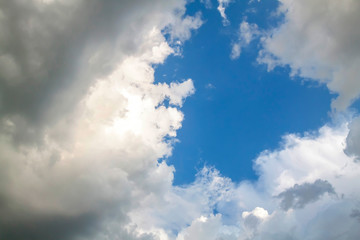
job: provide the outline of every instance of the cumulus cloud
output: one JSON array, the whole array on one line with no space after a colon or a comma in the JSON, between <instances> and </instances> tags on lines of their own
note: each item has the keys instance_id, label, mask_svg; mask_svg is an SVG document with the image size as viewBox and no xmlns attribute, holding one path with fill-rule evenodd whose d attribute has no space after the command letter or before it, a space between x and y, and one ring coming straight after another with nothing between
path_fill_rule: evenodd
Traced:
<instances>
[{"instance_id":1,"label":"cumulus cloud","mask_svg":"<svg viewBox=\"0 0 360 240\"><path fill-rule=\"evenodd\" d=\"M283 144L279 149L272 151L264 151L255 161L255 167L259 175L259 180L255 182L244 181L235 183L223 176L215 169L206 167L197 177L195 182L187 186L175 187L160 205L149 204L149 211L146 215L137 213L137 218L145 217L143 221L148 223L150 218L161 229L172 229L173 238L180 240L222 239L226 240L239 239L243 240L248 239L332 239L339 236L343 239L356 239L360 233L358 227L357 208L360 197L360 188L348 183L355 183L360 178L360 166L354 162L354 158L345 154L344 150L348 129L346 123L335 126L325 126L316 133L308 133L303 136L293 135L285 135ZM170 224L168 219L168 215L172 215ZM339 197L335 197L335 189Z\"/></svg>"},{"instance_id":2,"label":"cumulus cloud","mask_svg":"<svg viewBox=\"0 0 360 240\"><path fill-rule=\"evenodd\" d=\"M244 211L242 214L244 230L245 230L245 234L243 234L249 238L253 237L257 234L257 230L260 224L261 225L269 216L268 211L260 207L256 207L252 212Z\"/></svg>"},{"instance_id":3,"label":"cumulus cloud","mask_svg":"<svg viewBox=\"0 0 360 240\"><path fill-rule=\"evenodd\" d=\"M252 40L260 35L260 31L258 30L258 26L255 24L249 24L248 22L244 21L239 25L238 39L232 44L232 48L231 55L230 54L231 59L235 59L239 57L241 53L242 48L243 48L249 45Z\"/></svg>"},{"instance_id":4,"label":"cumulus cloud","mask_svg":"<svg viewBox=\"0 0 360 240\"><path fill-rule=\"evenodd\" d=\"M337 126L324 126L316 133L308 133L303 136L295 135L286 135L280 148L273 151L264 151L255 161L255 168L259 175L259 180L255 182L244 181L235 183L220 174L216 169L206 167L198 174L194 183L184 186L175 187L164 196L165 202L143 202L143 208L139 208L132 217L142 229L168 229L168 236L172 239L183 240L222 239L226 240L239 239L243 240L248 239L331 239L340 236L344 239L356 239L360 233L358 229L357 207L360 196L360 188L352 184L360 178L360 166L349 156L344 153L346 138L349 131L345 123ZM330 231L327 226L332 226Z\"/></svg>"},{"instance_id":5,"label":"cumulus cloud","mask_svg":"<svg viewBox=\"0 0 360 240\"><path fill-rule=\"evenodd\" d=\"M131 58L123 61L114 73L103 79L99 79L90 89L87 95L81 101L72 119L62 120L45 132L44 143L40 148L23 146L19 149L12 145L11 137L17 124L8 120L8 132L1 136L2 159L1 164L2 181L1 192L2 199L1 210L2 238L21 239L29 235L35 239L47 238L50 234L57 233L58 239L72 239L78 234L99 240L98 233L114 236L130 233L123 228L128 221L128 212L137 205L148 194L160 194L170 186L173 176L173 168L163 163L157 163L158 159L171 153L171 141L164 140L166 136L175 137L177 129L181 127L182 113L173 105L166 107L162 104L168 97L170 104L180 105L183 98L193 91L191 80L169 86L165 84L153 84L153 69L147 64L136 58ZM110 224L115 218L117 226L100 226L109 220ZM30 221L34 229L27 229ZM61 136L65 130L66 136ZM106 231L100 229L106 227ZM44 231L50 232L44 235Z\"/></svg>"},{"instance_id":6,"label":"cumulus cloud","mask_svg":"<svg viewBox=\"0 0 360 240\"><path fill-rule=\"evenodd\" d=\"M42 131L45 125L57 120L61 116L68 112L72 111L77 102L81 99L88 88L97 78L110 74L119 62L123 61L128 55L142 55L145 49L153 48L151 41L162 41L161 39L149 38L148 33L152 31L154 27L160 30L164 29L175 39L186 40L189 36L191 29L198 28L201 24L200 15L183 17L185 9L183 1L123 1L93 1L89 3L80 0L72 1L37 1L19 1L1 2L0 7L0 43L2 47L0 55L1 116L17 116L31 132ZM159 53L170 54L162 49L167 46L163 43L153 49L153 62L158 63L163 58ZM56 109L52 108L56 104Z\"/></svg>"},{"instance_id":7,"label":"cumulus cloud","mask_svg":"<svg viewBox=\"0 0 360 240\"><path fill-rule=\"evenodd\" d=\"M283 144L278 150L270 151L264 151L255 161L255 167L259 174L259 180L253 183L243 182L236 184L230 184L226 197L221 199L215 207L221 219L222 226L228 230L239 239L331 239L341 236L342 239L356 239L360 233L355 209L360 198L360 188L352 184L360 178L360 166L354 162L354 158L349 156L344 153L346 138L348 131L346 124L336 126L325 126L316 133L309 133L304 136L290 135L285 136ZM218 226L214 226L220 232L224 231ZM337 194L342 197L335 197L335 188ZM195 224L201 224L198 219ZM196 225L199 229L204 227ZM224 237L223 239L232 239Z\"/></svg>"},{"instance_id":8,"label":"cumulus cloud","mask_svg":"<svg viewBox=\"0 0 360 240\"><path fill-rule=\"evenodd\" d=\"M270 31L268 36L264 38L263 44L264 48L260 53L258 61L267 64L269 71L276 66L289 66L291 69L291 75L298 75L305 78L309 78L320 82L326 84L329 90L340 95L332 103L333 109L344 111L353 101L359 97L360 91L360 76L357 67L360 63L360 51L357 46L360 39L360 28L358 24L360 17L358 13L360 9L360 2L356 0L339 1L335 0L327 1L328 0L315 1L307 0L303 1L285 0L279 0L280 4L277 13L284 16L284 21L277 27Z\"/></svg>"},{"instance_id":9,"label":"cumulus cloud","mask_svg":"<svg viewBox=\"0 0 360 240\"><path fill-rule=\"evenodd\" d=\"M270 213L266 220L258 225L255 231L248 233L247 239L285 239L330 239L334 238L349 239L356 239L360 236L360 232L356 226L358 217L357 210L360 197L359 188L353 185L359 178L359 122L358 117L345 120L338 120L339 115L332 115L338 124L322 127L316 135L307 133L302 137L292 134L285 136L282 147L275 151L264 151L255 161L255 168L260 176L253 194L259 194L259 188L263 191L262 196L270 199L268 195L275 196L278 202L269 204L258 202L258 206L262 207ZM298 76L325 84L331 92L339 94L332 104L334 112L347 111L349 106L360 96L359 73L355 66L359 65L359 55L357 44L360 38L360 27L354 22L359 22L358 10L360 6L358 1L305 1L279 0L280 4L277 13L285 19L276 27L267 32L261 32L262 48L259 53L258 62L267 64L269 71L278 66L290 66L291 76ZM240 48L235 45L235 57L240 53Z\"/></svg>"},{"instance_id":10,"label":"cumulus cloud","mask_svg":"<svg viewBox=\"0 0 360 240\"><path fill-rule=\"evenodd\" d=\"M1 151L0 172L0 239L157 239L158 232L142 232L130 221L129 212L138 207L142 199L149 195L162 195L171 187L174 168L157 160L170 154L176 131L180 128L183 116L179 109L185 98L194 92L194 87L191 79L168 84L162 83L155 84L153 64L163 63L164 59L175 51L162 34L169 34L173 39L186 40L190 35L190 31L201 26L201 16L184 16L186 1L66 1L33 1L0 2L0 41L2 48L0 53L1 91L0 147Z\"/></svg>"},{"instance_id":11,"label":"cumulus cloud","mask_svg":"<svg viewBox=\"0 0 360 240\"><path fill-rule=\"evenodd\" d=\"M220 214L216 215L211 215L208 217L202 216L194 220L189 227L185 229L181 232L177 238L177 240L192 240L199 239L216 240L220 239L227 240L236 240L237 238L236 233L233 232L233 229L229 229L222 225L221 220L221 215Z\"/></svg>"},{"instance_id":12,"label":"cumulus cloud","mask_svg":"<svg viewBox=\"0 0 360 240\"><path fill-rule=\"evenodd\" d=\"M342 234L342 239L355 239L359 234L358 230L352 229L357 223L349 216L359 200L360 189L349 185L349 183L354 182L360 177L359 165L354 162L354 158L348 156L343 152L348 131L346 124L336 127L322 127L318 134L306 134L302 137L294 135L289 135L285 137L283 145L280 149L272 152L268 151L263 152L255 161L255 167L260 175L258 184L270 195L280 197L281 200L276 208L270 206L263 205L264 208L273 211L267 219L258 229L256 240L267 234L268 239L323 239L334 238ZM326 231L323 226L335 226L331 231ZM341 198L333 197L335 190Z\"/></svg>"}]
</instances>

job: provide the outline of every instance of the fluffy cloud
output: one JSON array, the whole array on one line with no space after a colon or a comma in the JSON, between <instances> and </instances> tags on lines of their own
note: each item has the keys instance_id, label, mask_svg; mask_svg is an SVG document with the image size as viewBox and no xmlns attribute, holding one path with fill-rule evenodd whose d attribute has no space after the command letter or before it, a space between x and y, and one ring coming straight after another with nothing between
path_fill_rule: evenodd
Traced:
<instances>
[{"instance_id":1,"label":"fluffy cloud","mask_svg":"<svg viewBox=\"0 0 360 240\"><path fill-rule=\"evenodd\" d=\"M0 44L2 48L0 54L0 76L1 116L15 116L23 122L24 127L31 129L28 138L34 140L35 135L43 130L43 126L52 123L65 114L72 111L77 102L83 97L89 87L98 78L110 74L117 65L129 55L142 55L145 50L153 47L152 42L161 40L147 37L154 27L159 30L166 29L166 33L174 39L187 40L191 29L198 28L201 24L200 15L183 17L185 9L183 1L106 1L93 1L89 2L80 0L72 1L65 0L59 1L23 1L17 0L0 3ZM152 62L157 63L164 58L159 53L170 54L161 50L165 45L160 43L154 50ZM27 141L25 136L17 140Z\"/></svg>"},{"instance_id":2,"label":"fluffy cloud","mask_svg":"<svg viewBox=\"0 0 360 240\"><path fill-rule=\"evenodd\" d=\"M252 212L244 211L242 214L244 230L245 232L242 234L250 238L254 237L257 233L257 230L260 224L261 225L269 216L268 211L260 207L256 207Z\"/></svg>"},{"instance_id":3,"label":"fluffy cloud","mask_svg":"<svg viewBox=\"0 0 360 240\"><path fill-rule=\"evenodd\" d=\"M353 101L359 97L360 91L360 76L357 67L360 63L360 51L357 46L360 41L360 28L358 22L360 22L360 17L358 13L360 9L360 2L356 0L347 0L343 1L331 0L312 1L310 0L301 1L287 0L279 0L280 6L277 14L284 15L284 22L278 27L273 29L264 40L264 49L260 53L259 62L266 63L269 69L279 66L289 65L291 69L291 74L313 79L326 84L330 91L340 94L332 104L333 108L342 111L346 109Z\"/></svg>"},{"instance_id":4,"label":"fluffy cloud","mask_svg":"<svg viewBox=\"0 0 360 240\"><path fill-rule=\"evenodd\" d=\"M237 240L236 232L233 233L234 229L223 226L221 222L221 215L211 215L208 217L202 216L194 220L189 227L182 231L178 236L177 240L192 240L199 239L216 240L220 239L227 240Z\"/></svg>"},{"instance_id":5,"label":"fluffy cloud","mask_svg":"<svg viewBox=\"0 0 360 240\"><path fill-rule=\"evenodd\" d=\"M340 236L344 239L356 239L360 233L358 229L358 214L360 194L360 188L353 184L360 178L360 166L349 156L344 153L348 131L347 123L322 127L319 132L307 133L303 136L295 135L286 135L280 148L273 151L264 151L255 161L255 168L259 175L259 180L255 182L244 181L236 183L223 176L215 169L206 167L198 175L196 181L190 185L179 187L173 187L164 197L165 201L143 202L142 207L137 209L135 214L131 216L146 233L152 229L167 229L169 239L188 240L217 239L231 240L236 239L324 239L331 239Z\"/></svg>"},{"instance_id":6,"label":"fluffy cloud","mask_svg":"<svg viewBox=\"0 0 360 240\"><path fill-rule=\"evenodd\" d=\"M352 184L360 178L360 166L349 156L344 153L346 138L349 131L346 124L331 126L325 126L315 133L308 133L303 136L293 135L286 135L280 149L272 151L264 151L255 161L255 168L259 174L259 180L255 182L244 182L235 183L223 176L215 169L206 167L198 175L194 183L186 186L172 188L166 193L163 201L143 201L142 206L130 215L133 220L145 232L165 230L169 239L186 240L219 239L229 240L262 239L332 239L339 236L343 239L357 239L360 233L358 229L358 214L360 194L360 188Z\"/></svg>"},{"instance_id":7,"label":"fluffy cloud","mask_svg":"<svg viewBox=\"0 0 360 240\"><path fill-rule=\"evenodd\" d=\"M343 239L357 239L360 233L358 227L358 210L360 195L360 188L352 184L360 178L360 166L350 157L344 153L346 138L349 129L345 125L325 126L316 133L308 134L304 136L290 135L285 136L283 144L277 151L265 151L255 160L255 167L259 174L259 180L253 183L241 182L237 184L229 182L227 191L223 198L218 198L215 208L218 215L207 214L194 220L190 226L180 233L181 239L212 239L215 235L215 239L326 239L333 239L339 236ZM211 232L211 238L204 233ZM218 175L218 179L224 178Z\"/></svg>"},{"instance_id":8,"label":"fluffy cloud","mask_svg":"<svg viewBox=\"0 0 360 240\"><path fill-rule=\"evenodd\" d=\"M158 238L158 232L142 233L131 221L128 213L140 206L140 201L150 195L163 196L171 186L174 168L157 160L170 154L176 132L181 126L183 115L179 109L185 98L195 92L191 79L170 84L154 83L154 70L152 65L162 63L167 56L175 52L162 34L169 34L174 41L189 39L190 31L201 26L200 15L184 17L185 1L65 1L19 1L0 3L0 42L2 46L0 57L1 110L0 139L1 158L0 165L0 239L151 239Z\"/></svg>"},{"instance_id":9,"label":"fluffy cloud","mask_svg":"<svg viewBox=\"0 0 360 240\"><path fill-rule=\"evenodd\" d=\"M288 135L285 139L282 149L272 152L264 152L256 161L256 167L260 174L260 183L269 195L282 199L278 204L279 209L274 209L270 217L259 227L256 239L269 234L269 239L328 239L341 235L343 239L355 239L360 233L355 226L355 220L350 216L358 204L360 197L360 189L352 185L360 176L360 166L355 162L353 157L347 156L343 151L346 146L347 127L344 125L339 127L324 127L319 131L319 135L310 134L303 137ZM334 226L329 232L325 226ZM281 209L287 210L292 209L283 213Z\"/></svg>"},{"instance_id":10,"label":"fluffy cloud","mask_svg":"<svg viewBox=\"0 0 360 240\"><path fill-rule=\"evenodd\" d=\"M221 176L217 169L205 167L197 174L196 179L192 184L184 186L172 186L161 198L154 196L144 199L141 203L141 207L130 212L129 216L137 225L141 229L148 232L157 229L162 229L166 231L170 239L175 239L180 232L187 232L186 228L193 223L197 225L207 222L205 219L213 219L213 211L218 203L226 200L231 195L231 191L233 184L230 179ZM216 221L220 221L221 218L219 214Z\"/></svg>"}]
</instances>

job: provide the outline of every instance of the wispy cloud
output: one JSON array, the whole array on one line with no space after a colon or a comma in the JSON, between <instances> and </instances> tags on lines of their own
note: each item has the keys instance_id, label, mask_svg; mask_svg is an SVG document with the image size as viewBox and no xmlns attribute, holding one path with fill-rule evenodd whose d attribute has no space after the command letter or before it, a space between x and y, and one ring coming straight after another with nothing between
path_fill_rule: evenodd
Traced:
<instances>
[{"instance_id":1,"label":"wispy cloud","mask_svg":"<svg viewBox=\"0 0 360 240\"><path fill-rule=\"evenodd\" d=\"M223 24L224 26L225 24L225 26L230 24L230 23L225 12L226 9L232 1L233 0L218 0L218 5L217 9L219 12L222 18Z\"/></svg>"},{"instance_id":2,"label":"wispy cloud","mask_svg":"<svg viewBox=\"0 0 360 240\"><path fill-rule=\"evenodd\" d=\"M250 24L246 21L244 21L239 25L238 38L232 45L232 47L231 56L230 54L231 59L235 59L239 57L243 48L248 46L251 42L251 41L260 36L261 36L261 32L258 30L258 26L255 24Z\"/></svg>"}]
</instances>

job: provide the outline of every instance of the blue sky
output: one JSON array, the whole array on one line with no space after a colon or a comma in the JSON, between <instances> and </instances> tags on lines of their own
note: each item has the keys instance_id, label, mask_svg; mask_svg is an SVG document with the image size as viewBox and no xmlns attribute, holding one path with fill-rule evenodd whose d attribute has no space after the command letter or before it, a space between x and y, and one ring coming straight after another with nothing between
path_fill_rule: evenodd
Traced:
<instances>
[{"instance_id":1,"label":"blue sky","mask_svg":"<svg viewBox=\"0 0 360 240\"><path fill-rule=\"evenodd\" d=\"M268 73L266 66L256 62L259 48L259 41L255 41L245 48L239 59L230 59L231 47L231 42L235 40L239 24L245 19L266 29L274 27L281 17L272 16L277 6L276 1L249 4L245 1L233 2L227 13L231 25L223 26L221 16L215 7L207 8L200 2L196 1L189 4L188 11L192 15L201 10L204 23L184 45L181 56L170 56L163 64L156 67L155 78L160 82L180 81L192 77L197 92L186 100L183 110L185 117L182 128L178 132L178 138L180 142L176 144L172 156L167 160L176 167L175 184L183 184L192 182L197 171L205 165L215 166L225 175L236 181L247 179L255 180L256 176L252 169L253 161L262 150L278 148L282 136L287 133L302 133L306 131L313 131L329 121L330 105L332 96L324 85L308 81L300 77L289 77L289 67L279 67Z\"/></svg>"},{"instance_id":2,"label":"blue sky","mask_svg":"<svg viewBox=\"0 0 360 240\"><path fill-rule=\"evenodd\" d=\"M170 0L12 0L0 2L0 239L24 240L290 240L360 239L360 114L360 14L360 0Z\"/></svg>"}]
</instances>

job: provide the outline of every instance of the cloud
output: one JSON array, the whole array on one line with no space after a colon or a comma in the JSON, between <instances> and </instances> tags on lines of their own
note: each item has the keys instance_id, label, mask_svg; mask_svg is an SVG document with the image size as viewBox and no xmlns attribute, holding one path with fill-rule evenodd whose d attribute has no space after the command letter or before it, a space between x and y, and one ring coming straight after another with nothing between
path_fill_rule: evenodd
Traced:
<instances>
[{"instance_id":1,"label":"cloud","mask_svg":"<svg viewBox=\"0 0 360 240\"><path fill-rule=\"evenodd\" d=\"M195 92L191 78L168 84L155 82L153 65L163 63L166 57L176 52L162 34L168 34L175 40L185 41L190 35L190 31L201 26L200 14L193 17L185 16L185 1L76 1L34 1L4 2L0 3L0 41L2 48L0 55L1 76L0 163L0 239L156 239L158 232L142 233L130 220L129 213L140 206L140 202L150 195L163 196L171 187L174 169L158 159L170 155L176 132L181 126L183 115L179 109L185 98Z\"/></svg>"},{"instance_id":2,"label":"cloud","mask_svg":"<svg viewBox=\"0 0 360 240\"><path fill-rule=\"evenodd\" d=\"M221 16L223 21L223 25L225 25L225 26L230 24L230 23L225 12L225 11L228 6L232 1L233 0L218 0L218 6L217 10L218 10Z\"/></svg>"},{"instance_id":3,"label":"cloud","mask_svg":"<svg viewBox=\"0 0 360 240\"><path fill-rule=\"evenodd\" d=\"M359 222L360 220L360 210L358 209L353 209L350 215L350 217L356 218Z\"/></svg>"},{"instance_id":4,"label":"cloud","mask_svg":"<svg viewBox=\"0 0 360 240\"><path fill-rule=\"evenodd\" d=\"M165 141L165 137L175 137L177 129L181 127L183 115L173 104L181 105L183 98L193 91L191 80L169 86L165 84L153 84L153 69L146 63L136 58L131 58L125 60L113 74L103 79L99 79L90 89L88 93L80 102L75 115L71 120L63 119L46 132L44 143L41 148L22 146L20 150L12 145L11 136L17 126L9 120L8 133L1 135L2 160L1 165L2 184L1 189L1 212L2 238L20 239L32 234L36 239L47 238L46 229L58 235L59 239L73 239L76 235L97 239L99 233L113 236L129 233L124 227L128 222L128 211L137 207L139 202L149 194L162 194L171 184L173 177L173 168L156 160L171 154L172 141ZM106 223L116 221L117 226L112 230ZM166 108L163 103L168 98L171 105ZM31 223L35 228L22 227ZM22 231L13 230L18 226ZM68 135L62 137L63 131ZM102 229L104 223L107 229Z\"/></svg>"},{"instance_id":5,"label":"cloud","mask_svg":"<svg viewBox=\"0 0 360 240\"><path fill-rule=\"evenodd\" d=\"M141 229L146 232L154 231L154 229L162 229L166 231L170 239L176 239L177 235L184 231L193 222L199 222L195 219L202 218L208 218L212 214L215 207L218 203L225 200L230 195L233 184L230 179L221 176L219 172L214 168L204 167L197 175L195 181L189 185L181 186L171 186L165 194L161 195L152 196L141 201L141 207L135 209L129 213L130 218Z\"/></svg>"},{"instance_id":6,"label":"cloud","mask_svg":"<svg viewBox=\"0 0 360 240\"><path fill-rule=\"evenodd\" d=\"M170 35L173 42L174 41L178 41L182 42L187 40L190 38L191 34L191 30L198 29L203 23L202 19L201 18L201 13L199 12L196 13L195 16L187 16L183 17L185 13L185 10L178 12L172 17L164 31L166 33Z\"/></svg>"},{"instance_id":7,"label":"cloud","mask_svg":"<svg viewBox=\"0 0 360 240\"><path fill-rule=\"evenodd\" d=\"M232 45L232 49L231 56L230 54L231 59L236 59L240 56L242 48L243 48L249 45L252 40L260 35L260 31L258 30L258 26L255 24L249 24L248 22L244 21L239 25L238 39Z\"/></svg>"},{"instance_id":8,"label":"cloud","mask_svg":"<svg viewBox=\"0 0 360 240\"><path fill-rule=\"evenodd\" d=\"M261 225L269 216L268 211L260 207L256 207L253 211L249 212L248 211L244 211L242 214L244 229L247 237L248 236L250 238L254 237L257 233L257 230L260 224Z\"/></svg>"},{"instance_id":9,"label":"cloud","mask_svg":"<svg viewBox=\"0 0 360 240\"><path fill-rule=\"evenodd\" d=\"M252 194L258 195L261 188L262 196L269 200L268 195L273 194L280 202L261 203L257 200L257 206L264 208L270 213L268 219L257 226L256 231L248 232L247 239L328 239L336 238L347 239L357 239L360 233L356 226L357 218L356 211L360 197L359 188L353 187L352 183L358 181L360 172L357 160L360 154L358 150L359 141L358 118L352 118L339 120L339 115L335 114L332 119L338 123L322 127L317 134L306 133L303 137L291 134L284 137L283 145L276 151L264 151L255 161L255 168L259 175L259 179ZM331 92L339 94L332 103L333 112L347 112L349 107L359 96L359 74L355 67L358 63L360 58L356 44L360 37L360 32L357 24L359 3L351 0L342 2L334 1L304 1L280 0L280 5L277 11L278 16L285 18L278 26L266 32L261 32L261 40L263 48L259 53L258 62L267 64L269 71L278 66L289 66L292 76L298 76L325 84ZM240 47L235 45L235 57L240 53ZM338 197L334 198L335 189Z\"/></svg>"},{"instance_id":10,"label":"cloud","mask_svg":"<svg viewBox=\"0 0 360 240\"><path fill-rule=\"evenodd\" d=\"M0 44L2 48L0 55L0 76L1 116L20 119L25 127L35 134L28 136L32 142L39 139L34 139L34 135L41 135L45 125L54 123L60 117L72 112L77 103L84 95L89 87L99 78L110 74L120 62L130 55L142 55L145 49L154 48L152 41L164 41L149 37L148 33L155 28L159 30L166 29L166 33L171 35L174 40L179 39L184 42L190 35L190 30L201 26L200 15L183 17L185 9L184 1L155 1L151 3L147 1L93 1L89 3L80 0L72 1L33 1L14 1L1 3L0 19ZM163 43L153 49L153 63L159 63L165 58L156 53L170 54L160 49L167 46ZM24 142L27 138L17 139ZM168 51L174 51L167 47Z\"/></svg>"},{"instance_id":11,"label":"cloud","mask_svg":"<svg viewBox=\"0 0 360 240\"><path fill-rule=\"evenodd\" d=\"M336 194L333 188L329 182L319 179L312 183L304 183L300 185L297 184L276 196L281 199L281 208L285 210L289 210L291 208L303 208L307 204L311 202L317 201L323 194L327 193L332 194Z\"/></svg>"},{"instance_id":12,"label":"cloud","mask_svg":"<svg viewBox=\"0 0 360 240\"><path fill-rule=\"evenodd\" d=\"M353 184L360 178L360 167L356 161L357 119L351 124L345 120L340 124L326 125L315 133L307 133L303 136L291 134L285 136L279 149L263 151L254 161L254 167L260 177L256 182L244 181L236 183L221 175L215 168L205 167L197 174L195 182L182 186L173 186L174 167L161 160L170 155L184 116L180 110L185 99L195 91L192 79L169 83L157 83L154 78L154 65L163 63L167 56L178 53L178 43L189 39L191 31L202 25L201 14L185 16L185 1L105 1L36 0L0 2L0 42L2 47L0 55L1 111L0 126L0 239L62 239L66 240L91 239L101 240L116 239L146 240L259 239L356 239L360 235L357 217L360 188ZM254 25L244 22L243 41L251 41ZM220 1L224 13L229 1ZM339 198L328 196L336 190Z\"/></svg>"},{"instance_id":13,"label":"cloud","mask_svg":"<svg viewBox=\"0 0 360 240\"><path fill-rule=\"evenodd\" d=\"M200 240L204 239L211 240L216 240L220 239L227 240L236 240L237 236L233 233L231 228L229 229L222 225L221 220L221 215L211 215L208 217L202 216L194 220L189 227L182 231L177 238L177 240L194 240L198 239Z\"/></svg>"},{"instance_id":14,"label":"cloud","mask_svg":"<svg viewBox=\"0 0 360 240\"><path fill-rule=\"evenodd\" d=\"M272 151L264 151L255 161L255 168L259 175L259 180L254 182L243 181L236 184L222 175L214 168L205 167L198 175L194 183L184 186L173 187L164 197L165 201L148 201L131 216L141 229L151 232L155 229L168 229L167 236L171 239L186 240L219 239L278 239L331 239L340 236L344 239L355 239L360 233L357 227L356 211L360 197L360 189L352 184L360 178L360 166L350 157L344 153L346 138L348 131L347 125L344 121L343 124L323 127L318 132L308 133L303 136L295 135L286 135L280 148ZM342 197L334 197L336 188L337 195ZM330 231L327 226L332 226Z\"/></svg>"},{"instance_id":15,"label":"cloud","mask_svg":"<svg viewBox=\"0 0 360 240\"><path fill-rule=\"evenodd\" d=\"M268 35L263 40L263 49L259 54L258 62L267 64L269 71L277 66L290 66L292 76L297 75L314 80L327 85L330 91L340 95L332 103L332 108L343 112L353 101L359 97L360 91L360 76L357 67L360 63L360 51L356 44L360 41L360 28L358 24L360 17L358 13L360 9L360 2L356 0L339 1L335 0L327 1L328 0L315 1L307 0L303 1L285 0L279 0L280 4L278 10L278 14L285 16L283 22L277 27L271 30Z\"/></svg>"},{"instance_id":16,"label":"cloud","mask_svg":"<svg viewBox=\"0 0 360 240\"><path fill-rule=\"evenodd\" d=\"M354 119L353 119L349 127L350 130L346 140L346 147L345 152L350 155L356 156L356 161L359 161L360 157L360 148L359 150L360 142L360 118L358 117Z\"/></svg>"},{"instance_id":17,"label":"cloud","mask_svg":"<svg viewBox=\"0 0 360 240\"><path fill-rule=\"evenodd\" d=\"M214 178L215 182L227 183L219 189L228 189L224 192L217 191L215 204L204 204L212 207L216 213L209 211L198 212L196 218L191 222L189 227L185 227L178 235L180 239L256 239L331 239L339 236L343 239L355 239L360 233L357 227L358 222L354 212L360 198L360 189L352 184L360 178L360 166L344 153L346 138L348 131L345 123L339 125L322 127L317 133L308 133L303 136L293 135L285 135L283 143L279 149L272 151L264 151L255 161L255 168L259 175L259 180L255 182L244 181L236 183L220 175L214 169L212 174L206 175L205 179ZM198 178L192 187L197 186L199 193L204 189L211 189L209 183L214 181L202 181ZM193 200L189 204L196 205L197 200ZM335 189L340 197L334 197ZM185 192L191 188L184 188ZM203 196L213 196L214 192L212 194ZM332 226L330 231L327 226ZM205 234L211 232L211 236Z\"/></svg>"}]
</instances>

